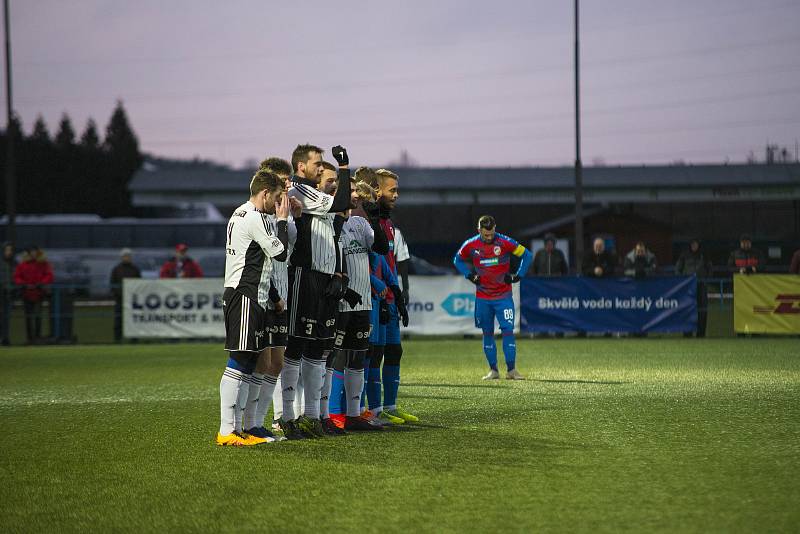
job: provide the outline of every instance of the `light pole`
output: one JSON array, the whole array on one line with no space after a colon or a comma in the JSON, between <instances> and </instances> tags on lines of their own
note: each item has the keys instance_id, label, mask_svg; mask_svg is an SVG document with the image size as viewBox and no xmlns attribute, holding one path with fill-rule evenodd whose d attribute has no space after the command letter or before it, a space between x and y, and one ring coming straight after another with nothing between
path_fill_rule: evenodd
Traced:
<instances>
[{"instance_id":1,"label":"light pole","mask_svg":"<svg viewBox=\"0 0 800 534\"><path fill-rule=\"evenodd\" d=\"M584 247L583 224L583 187L580 142L580 95L579 40L579 0L574 0L574 69L575 91L575 193L575 262L576 272L580 272L583 256Z\"/></svg>"},{"instance_id":2,"label":"light pole","mask_svg":"<svg viewBox=\"0 0 800 534\"><path fill-rule=\"evenodd\" d=\"M15 242L16 192L16 184L14 168L14 136L12 130L12 117L13 119L11 64L10 31L9 8L9 0L4 0L5 55L7 108L6 149L6 167L5 171L6 191L6 208L8 219L6 237L8 241Z\"/></svg>"}]
</instances>

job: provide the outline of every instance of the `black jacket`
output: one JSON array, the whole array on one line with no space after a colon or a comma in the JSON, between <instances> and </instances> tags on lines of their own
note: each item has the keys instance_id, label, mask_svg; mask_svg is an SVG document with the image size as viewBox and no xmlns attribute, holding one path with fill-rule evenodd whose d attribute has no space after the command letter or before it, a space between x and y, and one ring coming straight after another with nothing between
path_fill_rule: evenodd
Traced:
<instances>
[{"instance_id":1,"label":"black jacket","mask_svg":"<svg viewBox=\"0 0 800 534\"><path fill-rule=\"evenodd\" d=\"M699 248L697 252L693 252L689 249L683 252L676 263L674 272L678 275L688 276L694 274L699 278L712 276L713 270L712 263Z\"/></svg>"},{"instance_id":2,"label":"black jacket","mask_svg":"<svg viewBox=\"0 0 800 534\"><path fill-rule=\"evenodd\" d=\"M125 278L141 278L141 272L134 264L130 263L121 262L112 270L110 278L111 290L115 298L121 298L122 294L122 280Z\"/></svg>"},{"instance_id":3,"label":"black jacket","mask_svg":"<svg viewBox=\"0 0 800 534\"><path fill-rule=\"evenodd\" d=\"M531 267L533 276L557 276L566 275L568 271L567 263L562 250L554 249L550 254L543 248L536 252Z\"/></svg>"},{"instance_id":4,"label":"black jacket","mask_svg":"<svg viewBox=\"0 0 800 534\"><path fill-rule=\"evenodd\" d=\"M603 271L602 277L609 277L614 276L615 264L616 263L613 255L607 251L597 254L593 251L590 251L584 258L582 264L582 272L584 276L597 277L594 271L596 267L601 267Z\"/></svg>"}]
</instances>

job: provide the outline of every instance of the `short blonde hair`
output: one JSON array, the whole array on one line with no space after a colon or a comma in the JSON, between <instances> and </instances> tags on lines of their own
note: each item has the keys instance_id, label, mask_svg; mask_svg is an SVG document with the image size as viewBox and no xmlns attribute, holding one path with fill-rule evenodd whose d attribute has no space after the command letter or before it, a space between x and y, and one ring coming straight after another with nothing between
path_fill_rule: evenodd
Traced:
<instances>
[{"instance_id":1,"label":"short blonde hair","mask_svg":"<svg viewBox=\"0 0 800 534\"><path fill-rule=\"evenodd\" d=\"M367 183L363 181L359 182L356 182L354 188L357 195L362 202L375 202L377 199L377 193L373 187Z\"/></svg>"}]
</instances>

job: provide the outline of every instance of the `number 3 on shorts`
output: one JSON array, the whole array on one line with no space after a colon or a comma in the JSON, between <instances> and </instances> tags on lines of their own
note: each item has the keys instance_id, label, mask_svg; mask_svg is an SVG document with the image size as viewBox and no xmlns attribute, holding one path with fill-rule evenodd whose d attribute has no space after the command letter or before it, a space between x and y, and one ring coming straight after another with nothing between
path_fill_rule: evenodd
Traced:
<instances>
[{"instance_id":1,"label":"number 3 on shorts","mask_svg":"<svg viewBox=\"0 0 800 534\"><path fill-rule=\"evenodd\" d=\"M306 325L305 332L307 335L311 335L313 330L313 323L307 323Z\"/></svg>"}]
</instances>

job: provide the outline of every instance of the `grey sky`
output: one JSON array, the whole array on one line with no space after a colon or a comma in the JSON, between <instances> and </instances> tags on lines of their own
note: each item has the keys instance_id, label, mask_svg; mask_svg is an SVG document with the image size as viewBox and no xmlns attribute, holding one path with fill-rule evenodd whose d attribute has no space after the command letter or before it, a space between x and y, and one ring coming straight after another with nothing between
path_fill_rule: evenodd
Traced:
<instances>
[{"instance_id":1,"label":"grey sky","mask_svg":"<svg viewBox=\"0 0 800 534\"><path fill-rule=\"evenodd\" d=\"M572 1L532 1L284 2L140 1L11 1L15 104L28 132L40 112L53 132L63 111L69 112L79 132L90 115L104 128L116 99L123 99L144 150L160 155L209 158L236 164L274 154L287 156L297 142L347 145L357 163L385 164L405 149L422 165L560 165L573 161ZM586 165L601 157L608 163L743 161L752 148L760 159L767 140L794 148L800 129L800 0L716 0L593 0L582 4L583 158Z\"/></svg>"}]
</instances>

